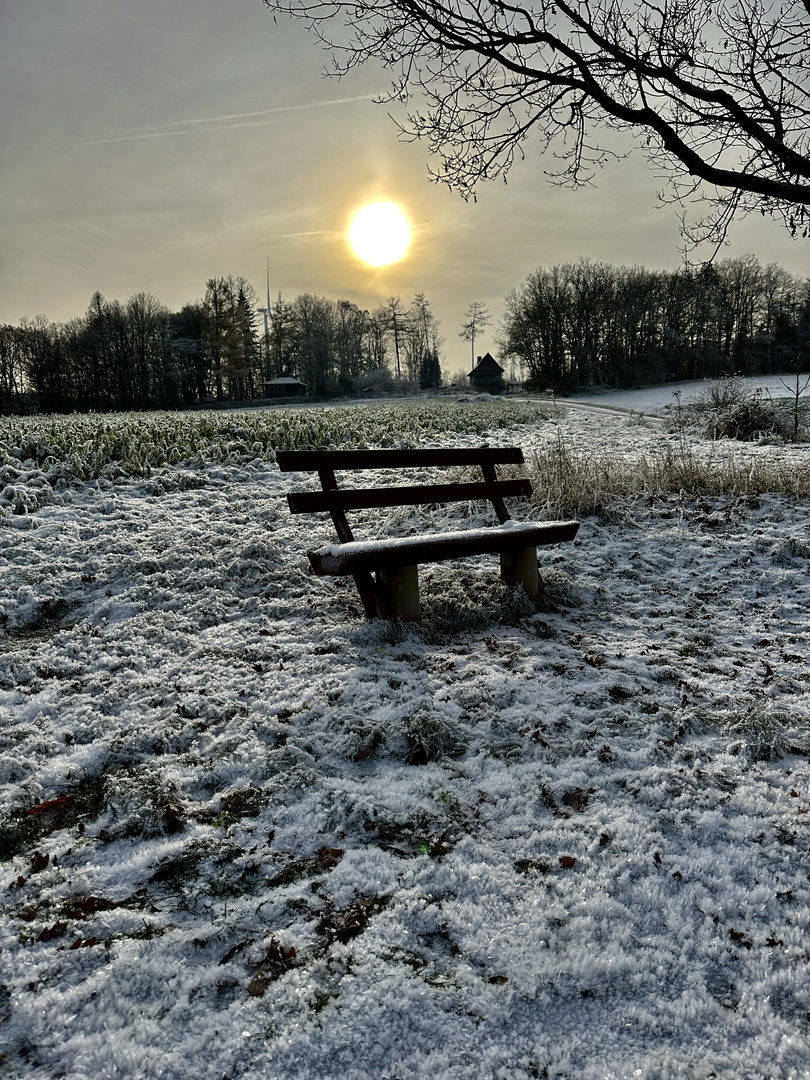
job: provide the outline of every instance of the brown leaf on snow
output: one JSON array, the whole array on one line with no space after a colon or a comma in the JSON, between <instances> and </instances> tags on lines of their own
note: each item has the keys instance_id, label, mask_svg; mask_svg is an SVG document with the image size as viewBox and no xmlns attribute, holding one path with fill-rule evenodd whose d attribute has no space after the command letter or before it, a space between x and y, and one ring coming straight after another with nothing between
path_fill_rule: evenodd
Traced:
<instances>
[{"instance_id":1,"label":"brown leaf on snow","mask_svg":"<svg viewBox=\"0 0 810 1080\"><path fill-rule=\"evenodd\" d=\"M247 989L250 996L261 997L271 983L277 979L285 972L295 966L296 951L294 947L285 948L274 938L272 938L265 957L259 963L257 972L248 985ZM250 943L244 942L242 947ZM237 946L236 951L241 947ZM225 962L225 957L221 962Z\"/></svg>"},{"instance_id":2,"label":"brown leaf on snow","mask_svg":"<svg viewBox=\"0 0 810 1080\"><path fill-rule=\"evenodd\" d=\"M330 848L325 846L320 848L316 854L315 861L316 868L320 870L332 868L339 862L344 853L344 849Z\"/></svg>"},{"instance_id":3,"label":"brown leaf on snow","mask_svg":"<svg viewBox=\"0 0 810 1080\"><path fill-rule=\"evenodd\" d=\"M752 940L743 932L739 932L730 927L729 935L733 941L747 949L751 949L753 945Z\"/></svg>"},{"instance_id":4,"label":"brown leaf on snow","mask_svg":"<svg viewBox=\"0 0 810 1080\"><path fill-rule=\"evenodd\" d=\"M326 936L330 945L335 940L344 943L363 932L373 916L381 911L388 903L388 897L367 897L359 899L345 909L331 911L325 914L316 928L316 932Z\"/></svg>"},{"instance_id":5,"label":"brown leaf on snow","mask_svg":"<svg viewBox=\"0 0 810 1080\"><path fill-rule=\"evenodd\" d=\"M583 812L589 801L589 795L593 792L580 789L576 789L566 793L562 796L561 802L566 806L577 812Z\"/></svg>"},{"instance_id":6,"label":"brown leaf on snow","mask_svg":"<svg viewBox=\"0 0 810 1080\"><path fill-rule=\"evenodd\" d=\"M56 825L67 813L73 806L76 800L71 796L63 794L32 807L28 811L28 816L37 817L49 825Z\"/></svg>"},{"instance_id":7,"label":"brown leaf on snow","mask_svg":"<svg viewBox=\"0 0 810 1080\"><path fill-rule=\"evenodd\" d=\"M31 867L32 873L37 873L45 869L49 865L50 859L49 853L44 855L37 850L34 853L31 859Z\"/></svg>"},{"instance_id":8,"label":"brown leaf on snow","mask_svg":"<svg viewBox=\"0 0 810 1080\"><path fill-rule=\"evenodd\" d=\"M71 950L82 948L91 947L98 943L98 939L94 936L84 940L80 937L76 939L70 947Z\"/></svg>"},{"instance_id":9,"label":"brown leaf on snow","mask_svg":"<svg viewBox=\"0 0 810 1080\"><path fill-rule=\"evenodd\" d=\"M51 926L44 928L36 938L37 942L47 942L63 935L67 931L68 927L67 922L62 921L58 921Z\"/></svg>"},{"instance_id":10,"label":"brown leaf on snow","mask_svg":"<svg viewBox=\"0 0 810 1080\"><path fill-rule=\"evenodd\" d=\"M572 868L576 863L576 858L572 856L560 856L559 861L561 868Z\"/></svg>"},{"instance_id":11,"label":"brown leaf on snow","mask_svg":"<svg viewBox=\"0 0 810 1080\"><path fill-rule=\"evenodd\" d=\"M549 868L547 863L541 860L527 859L523 859L515 861L514 865L515 871L521 874L527 874L530 870L535 870L541 873L547 873Z\"/></svg>"},{"instance_id":12,"label":"brown leaf on snow","mask_svg":"<svg viewBox=\"0 0 810 1080\"><path fill-rule=\"evenodd\" d=\"M253 939L245 939L245 940L236 944L220 959L218 963L220 966L227 963L247 947L253 943Z\"/></svg>"},{"instance_id":13,"label":"brown leaf on snow","mask_svg":"<svg viewBox=\"0 0 810 1080\"><path fill-rule=\"evenodd\" d=\"M65 918L76 920L86 920L88 916L97 912L111 910L118 907L118 903L90 895L73 897L65 904L61 911L61 915Z\"/></svg>"},{"instance_id":14,"label":"brown leaf on snow","mask_svg":"<svg viewBox=\"0 0 810 1080\"><path fill-rule=\"evenodd\" d=\"M271 984L271 979L257 974L249 983L247 989L249 995L255 997L259 997L263 996L267 988Z\"/></svg>"}]
</instances>

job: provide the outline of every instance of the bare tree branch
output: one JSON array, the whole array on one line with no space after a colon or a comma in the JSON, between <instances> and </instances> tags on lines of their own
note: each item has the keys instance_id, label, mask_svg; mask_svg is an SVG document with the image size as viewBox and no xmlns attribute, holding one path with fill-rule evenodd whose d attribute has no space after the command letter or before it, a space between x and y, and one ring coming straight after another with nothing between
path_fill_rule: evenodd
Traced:
<instances>
[{"instance_id":1,"label":"bare tree branch","mask_svg":"<svg viewBox=\"0 0 810 1080\"><path fill-rule=\"evenodd\" d=\"M424 138L439 162L432 175L470 197L482 180L504 177L530 137L557 162L548 179L574 185L591 181L593 170L617 152L614 142L604 139L605 127L630 133L667 184L662 200L684 203L699 196L710 206L708 218L684 229L687 242L722 241L733 215L755 211L778 219L794 236L810 234L810 0L533 0L530 7L489 0L263 0L273 10L303 19L335 57L331 74L339 76L371 59L393 73L392 91L385 100L425 100L402 129L406 137Z\"/></svg>"}]
</instances>

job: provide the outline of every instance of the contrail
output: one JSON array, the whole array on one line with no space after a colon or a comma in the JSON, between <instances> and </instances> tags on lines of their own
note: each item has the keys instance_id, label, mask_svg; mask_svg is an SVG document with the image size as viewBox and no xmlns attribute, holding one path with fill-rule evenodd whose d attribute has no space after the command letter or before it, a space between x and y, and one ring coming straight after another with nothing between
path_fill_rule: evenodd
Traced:
<instances>
[{"instance_id":1,"label":"contrail","mask_svg":"<svg viewBox=\"0 0 810 1080\"><path fill-rule=\"evenodd\" d=\"M198 118L157 125L143 125L135 127L121 129L100 135L96 138L103 139L138 131L160 131L161 128L200 124L217 124L225 121L242 120L284 112L296 111L370 100L377 95L368 94L358 96L333 99L312 103L275 107L263 110L203 118Z\"/></svg>"},{"instance_id":2,"label":"contrail","mask_svg":"<svg viewBox=\"0 0 810 1080\"><path fill-rule=\"evenodd\" d=\"M68 143L55 143L38 146L3 149L0 153L14 154L102 145L111 143L168 137L220 130L259 126L286 122L286 118L258 120L252 118L275 116L275 114L293 112L345 104L373 99L376 95L368 94L359 96L328 100L312 103L276 107L257 111L213 117L182 120L160 125L143 125L106 133L89 139ZM189 130L176 130L185 127Z\"/></svg>"},{"instance_id":3,"label":"contrail","mask_svg":"<svg viewBox=\"0 0 810 1080\"><path fill-rule=\"evenodd\" d=\"M282 234L272 234L264 238L269 240L285 238L290 238L306 236L339 236L344 235L338 230L312 230Z\"/></svg>"}]
</instances>

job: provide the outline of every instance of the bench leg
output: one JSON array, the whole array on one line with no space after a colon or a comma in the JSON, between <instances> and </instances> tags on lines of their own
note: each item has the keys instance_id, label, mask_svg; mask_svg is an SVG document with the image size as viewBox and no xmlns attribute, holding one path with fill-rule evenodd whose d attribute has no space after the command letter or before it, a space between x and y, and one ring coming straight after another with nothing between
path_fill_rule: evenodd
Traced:
<instances>
[{"instance_id":1,"label":"bench leg","mask_svg":"<svg viewBox=\"0 0 810 1080\"><path fill-rule=\"evenodd\" d=\"M377 591L373 576L369 571L359 571L353 575L364 608L365 614L369 620L378 617L390 617L384 612L380 610Z\"/></svg>"},{"instance_id":2,"label":"bench leg","mask_svg":"<svg viewBox=\"0 0 810 1080\"><path fill-rule=\"evenodd\" d=\"M390 570L378 570L377 575L378 590L383 604L391 611L391 616L404 622L419 621L421 616L418 581L418 570L417 565Z\"/></svg>"},{"instance_id":3,"label":"bench leg","mask_svg":"<svg viewBox=\"0 0 810 1080\"><path fill-rule=\"evenodd\" d=\"M531 547L509 552L502 552L500 556L502 580L511 587L521 585L527 596L533 603L537 604L539 600L539 577L536 547Z\"/></svg>"}]
</instances>

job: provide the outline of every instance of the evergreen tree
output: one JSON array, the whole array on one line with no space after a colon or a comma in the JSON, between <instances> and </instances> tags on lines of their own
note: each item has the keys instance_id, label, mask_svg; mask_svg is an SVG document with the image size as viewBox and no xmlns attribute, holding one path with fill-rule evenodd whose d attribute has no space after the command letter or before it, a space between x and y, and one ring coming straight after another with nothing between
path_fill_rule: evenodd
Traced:
<instances>
[{"instance_id":1,"label":"evergreen tree","mask_svg":"<svg viewBox=\"0 0 810 1080\"><path fill-rule=\"evenodd\" d=\"M421 389L438 389L441 384L441 371L440 362L437 350L435 348L424 351L419 373L419 384Z\"/></svg>"}]
</instances>

